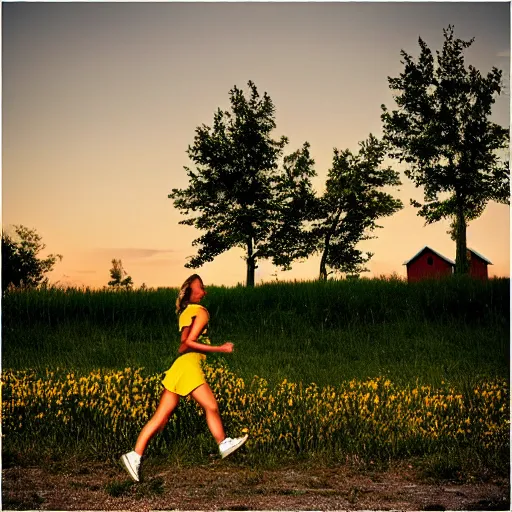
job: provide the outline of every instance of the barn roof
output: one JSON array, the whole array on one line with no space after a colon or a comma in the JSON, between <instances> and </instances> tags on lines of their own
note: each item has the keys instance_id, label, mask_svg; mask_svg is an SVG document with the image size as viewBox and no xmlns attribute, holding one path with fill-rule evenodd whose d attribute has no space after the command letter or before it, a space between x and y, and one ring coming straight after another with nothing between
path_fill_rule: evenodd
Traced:
<instances>
[{"instance_id":1,"label":"barn roof","mask_svg":"<svg viewBox=\"0 0 512 512\"><path fill-rule=\"evenodd\" d=\"M491 265L492 265L492 262L491 262L486 258L474 250L468 247L467 249L472 253L481 259L485 262Z\"/></svg>"},{"instance_id":2,"label":"barn roof","mask_svg":"<svg viewBox=\"0 0 512 512\"><path fill-rule=\"evenodd\" d=\"M410 259L403 264L407 265L420 256L425 250L429 250L445 261L449 263L451 265L455 265L455 262L444 256L439 253L428 246L425 246L416 254Z\"/></svg>"}]
</instances>

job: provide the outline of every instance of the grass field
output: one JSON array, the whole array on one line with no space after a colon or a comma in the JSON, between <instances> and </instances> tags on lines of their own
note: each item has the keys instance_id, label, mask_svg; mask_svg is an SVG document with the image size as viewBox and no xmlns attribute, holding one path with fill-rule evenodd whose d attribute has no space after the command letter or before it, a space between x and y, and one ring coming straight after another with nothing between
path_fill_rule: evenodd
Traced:
<instances>
[{"instance_id":1,"label":"grass field","mask_svg":"<svg viewBox=\"0 0 512 512\"><path fill-rule=\"evenodd\" d=\"M213 343L235 342L235 353L222 357L209 355L208 372L228 427L234 430L251 427L252 445L246 456L252 462L272 453L274 457L320 455L341 458L348 455L377 460L418 456L434 458L443 467L460 466L463 461L496 469L508 463L509 373L509 279L492 279L487 282L459 279L408 284L400 280L365 280L279 283L258 286L253 289L210 287L204 303L211 313L210 335ZM2 302L3 419L4 449L13 456L39 450L37 441L44 434L48 451L62 452L83 451L115 457L118 451L133 444L137 431L151 413L158 399L160 376L175 360L178 338L174 306L177 290L165 289L124 292L50 289L7 293ZM156 453L195 453L200 457L213 448L202 417L193 404L186 403L151 449ZM201 450L187 450L187 446L198 441Z\"/></svg>"},{"instance_id":2,"label":"grass field","mask_svg":"<svg viewBox=\"0 0 512 512\"><path fill-rule=\"evenodd\" d=\"M211 287L204 302L211 314L210 334L213 343L233 341L237 352L226 357L230 368L246 379L258 374L275 384L284 379L328 385L338 384L346 380L387 375L402 383L440 384L443 379L461 383L478 375L508 377L509 345L509 279L493 279L486 282L455 280L412 284L397 280L374 280L267 284L253 289ZM177 290L171 289L126 292L67 290L12 292L4 298L2 305L3 367L11 369L68 367L85 371L100 368L144 367L148 372L162 372L174 361L179 337L174 307Z\"/></svg>"}]
</instances>

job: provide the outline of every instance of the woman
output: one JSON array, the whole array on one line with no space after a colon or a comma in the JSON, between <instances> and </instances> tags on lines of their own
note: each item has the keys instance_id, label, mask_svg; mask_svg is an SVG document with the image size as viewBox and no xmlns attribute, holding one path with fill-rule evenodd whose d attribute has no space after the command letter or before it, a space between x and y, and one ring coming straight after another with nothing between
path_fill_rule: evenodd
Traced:
<instances>
[{"instance_id":1,"label":"woman","mask_svg":"<svg viewBox=\"0 0 512 512\"><path fill-rule=\"evenodd\" d=\"M176 303L176 307L181 335L181 343L178 351L180 355L166 373L162 382L164 389L156 412L140 432L134 450L122 456L121 460L132 479L138 482L140 478L140 468L141 458L151 438L165 427L181 396L191 395L205 411L208 426L219 447L219 451L222 458L232 453L244 444L248 436L232 439L226 437L215 397L205 379L201 366L202 361L206 359L206 354L212 352L233 353L233 343L227 342L219 346L212 346L207 336L209 312L199 303L206 294L202 280L196 273L182 284Z\"/></svg>"}]
</instances>

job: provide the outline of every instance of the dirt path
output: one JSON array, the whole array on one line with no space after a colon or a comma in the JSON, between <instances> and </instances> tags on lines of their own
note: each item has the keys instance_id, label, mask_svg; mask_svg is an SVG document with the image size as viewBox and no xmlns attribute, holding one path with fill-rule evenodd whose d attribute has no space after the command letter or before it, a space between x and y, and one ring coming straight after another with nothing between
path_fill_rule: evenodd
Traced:
<instances>
[{"instance_id":1,"label":"dirt path","mask_svg":"<svg viewBox=\"0 0 512 512\"><path fill-rule=\"evenodd\" d=\"M313 468L297 466L284 469L262 470L215 462L198 468L149 466L145 467L144 482L135 486L120 467L104 464L91 464L86 467L12 467L3 470L2 489L2 510L126 510L142 512L152 510L406 510L510 510L509 481L504 479L486 482L457 485L448 483L436 484L419 479L413 468L405 466L384 471L358 471L342 466L327 468Z\"/></svg>"}]
</instances>

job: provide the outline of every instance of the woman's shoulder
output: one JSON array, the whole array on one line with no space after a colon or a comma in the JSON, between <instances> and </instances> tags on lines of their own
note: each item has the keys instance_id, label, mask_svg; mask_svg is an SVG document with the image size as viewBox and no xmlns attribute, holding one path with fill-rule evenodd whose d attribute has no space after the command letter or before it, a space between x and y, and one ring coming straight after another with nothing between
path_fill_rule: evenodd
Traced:
<instances>
[{"instance_id":1,"label":"woman's shoulder","mask_svg":"<svg viewBox=\"0 0 512 512\"><path fill-rule=\"evenodd\" d=\"M207 309L203 306L199 304L188 304L184 310L183 310L179 316L180 321L185 321L190 320L194 317L197 316L198 312L203 311L205 312L209 319L209 313Z\"/></svg>"},{"instance_id":2,"label":"woman's shoulder","mask_svg":"<svg viewBox=\"0 0 512 512\"><path fill-rule=\"evenodd\" d=\"M187 311L188 312L196 312L200 310L203 310L208 313L208 310L203 306L204 305L191 303L192 304L188 304L183 312Z\"/></svg>"}]
</instances>

